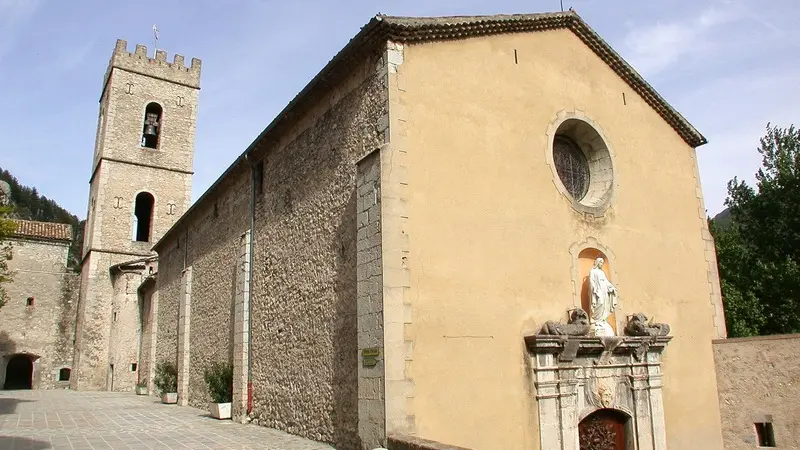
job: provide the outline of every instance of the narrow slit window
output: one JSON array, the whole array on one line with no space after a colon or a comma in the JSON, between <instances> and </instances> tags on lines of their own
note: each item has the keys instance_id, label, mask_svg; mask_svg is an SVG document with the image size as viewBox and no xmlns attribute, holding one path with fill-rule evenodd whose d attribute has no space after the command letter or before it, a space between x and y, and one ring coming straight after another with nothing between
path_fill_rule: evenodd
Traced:
<instances>
[{"instance_id":1,"label":"narrow slit window","mask_svg":"<svg viewBox=\"0 0 800 450\"><path fill-rule=\"evenodd\" d=\"M146 148L157 149L159 141L162 118L162 107L156 103L151 103L146 106L141 142L141 146Z\"/></svg>"},{"instance_id":2,"label":"narrow slit window","mask_svg":"<svg viewBox=\"0 0 800 450\"><path fill-rule=\"evenodd\" d=\"M26 306L33 306L35 301L34 297L28 297L26 300Z\"/></svg>"},{"instance_id":3,"label":"narrow slit window","mask_svg":"<svg viewBox=\"0 0 800 450\"><path fill-rule=\"evenodd\" d=\"M264 164L263 160L255 164L253 171L254 183L255 195L258 196L263 193L263 186Z\"/></svg>"},{"instance_id":4,"label":"narrow slit window","mask_svg":"<svg viewBox=\"0 0 800 450\"><path fill-rule=\"evenodd\" d=\"M130 366L130 370L131 372L135 372L137 369L137 363L131 363Z\"/></svg>"},{"instance_id":5,"label":"narrow slit window","mask_svg":"<svg viewBox=\"0 0 800 450\"><path fill-rule=\"evenodd\" d=\"M134 240L141 242L150 242L152 225L154 198L151 193L143 192L136 196L134 212L134 220L135 224L134 229Z\"/></svg>"},{"instance_id":6,"label":"narrow slit window","mask_svg":"<svg viewBox=\"0 0 800 450\"><path fill-rule=\"evenodd\" d=\"M771 422L765 422L763 423L755 423L755 427L756 431L758 446L761 447L776 447L773 427Z\"/></svg>"}]
</instances>

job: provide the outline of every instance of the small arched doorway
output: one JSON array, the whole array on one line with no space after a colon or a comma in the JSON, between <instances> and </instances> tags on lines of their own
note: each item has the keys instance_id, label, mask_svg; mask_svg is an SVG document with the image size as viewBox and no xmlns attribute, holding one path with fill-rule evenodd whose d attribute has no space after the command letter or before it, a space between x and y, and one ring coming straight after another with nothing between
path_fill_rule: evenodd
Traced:
<instances>
[{"instance_id":1,"label":"small arched doorway","mask_svg":"<svg viewBox=\"0 0 800 450\"><path fill-rule=\"evenodd\" d=\"M579 434L580 450L628 450L626 431L626 426L629 419L627 415L619 411L611 409L601 409L591 414L582 420L579 424Z\"/></svg>"},{"instance_id":2,"label":"small arched doorway","mask_svg":"<svg viewBox=\"0 0 800 450\"><path fill-rule=\"evenodd\" d=\"M28 355L22 354L16 354L10 358L6 367L6 374L5 378L4 389L8 390L25 389L32 389L33 369L33 361Z\"/></svg>"}]
</instances>

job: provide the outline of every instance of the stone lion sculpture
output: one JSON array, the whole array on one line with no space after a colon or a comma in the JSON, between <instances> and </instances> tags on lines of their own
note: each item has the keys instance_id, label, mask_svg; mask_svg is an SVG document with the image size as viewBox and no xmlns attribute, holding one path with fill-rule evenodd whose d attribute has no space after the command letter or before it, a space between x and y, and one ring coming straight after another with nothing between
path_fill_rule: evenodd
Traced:
<instances>
[{"instance_id":1,"label":"stone lion sculpture","mask_svg":"<svg viewBox=\"0 0 800 450\"><path fill-rule=\"evenodd\" d=\"M633 336L667 336L670 331L670 325L663 323L656 323L648 322L648 318L645 314L640 312L629 317L627 325L625 329L626 334Z\"/></svg>"},{"instance_id":2,"label":"stone lion sculpture","mask_svg":"<svg viewBox=\"0 0 800 450\"><path fill-rule=\"evenodd\" d=\"M578 336L587 335L590 329L588 314L581 308L576 308L571 314L568 323L566 324L560 322L548 321L544 324L541 330L538 334L543 335L565 335Z\"/></svg>"}]
</instances>

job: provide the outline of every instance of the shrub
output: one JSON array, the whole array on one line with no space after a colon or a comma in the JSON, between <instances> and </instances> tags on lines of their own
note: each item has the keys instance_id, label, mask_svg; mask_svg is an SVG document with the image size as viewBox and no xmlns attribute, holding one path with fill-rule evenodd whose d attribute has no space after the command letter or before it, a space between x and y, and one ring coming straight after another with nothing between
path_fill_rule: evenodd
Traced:
<instances>
[{"instance_id":1,"label":"shrub","mask_svg":"<svg viewBox=\"0 0 800 450\"><path fill-rule=\"evenodd\" d=\"M211 367L204 370L204 379L207 385L209 393L214 403L228 403L232 401L233 366L230 363L214 362Z\"/></svg>"},{"instance_id":2,"label":"shrub","mask_svg":"<svg viewBox=\"0 0 800 450\"><path fill-rule=\"evenodd\" d=\"M170 362L157 363L156 367L154 380L154 384L161 395L168 393L173 393L177 392L177 369L174 363Z\"/></svg>"}]
</instances>

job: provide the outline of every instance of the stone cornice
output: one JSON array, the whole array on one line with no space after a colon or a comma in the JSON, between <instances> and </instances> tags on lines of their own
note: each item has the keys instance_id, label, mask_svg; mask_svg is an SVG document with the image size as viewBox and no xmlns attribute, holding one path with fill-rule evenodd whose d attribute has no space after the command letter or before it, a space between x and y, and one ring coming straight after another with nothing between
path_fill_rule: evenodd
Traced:
<instances>
[{"instance_id":1,"label":"stone cornice","mask_svg":"<svg viewBox=\"0 0 800 450\"><path fill-rule=\"evenodd\" d=\"M527 349L534 354L540 354L547 353L557 355L565 353L571 353L575 356L599 356L607 352L615 355L640 353L645 346L648 352L662 352L671 340L671 336L611 336L603 337L536 335L529 335L524 337Z\"/></svg>"}]
</instances>

